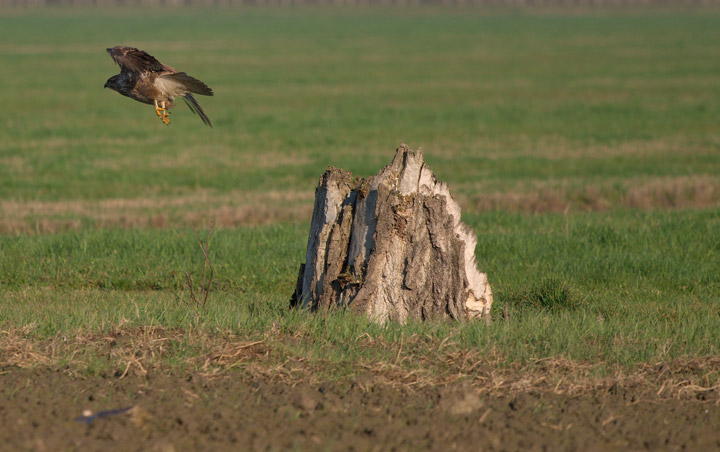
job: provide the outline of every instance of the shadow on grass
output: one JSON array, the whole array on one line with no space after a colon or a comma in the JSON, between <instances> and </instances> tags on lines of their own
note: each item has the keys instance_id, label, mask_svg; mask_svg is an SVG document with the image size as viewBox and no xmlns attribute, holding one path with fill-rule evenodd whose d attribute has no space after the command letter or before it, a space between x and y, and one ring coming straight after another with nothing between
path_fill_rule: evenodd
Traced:
<instances>
[{"instance_id":1,"label":"shadow on grass","mask_svg":"<svg viewBox=\"0 0 720 452\"><path fill-rule=\"evenodd\" d=\"M557 278L552 277L543 279L540 283L533 286L505 292L499 292L496 298L502 302L507 302L510 308L519 310L532 309L538 309L556 313L563 311L575 310L582 304L582 300L576 292L563 281ZM501 303L497 303L498 308L502 308Z\"/></svg>"}]
</instances>

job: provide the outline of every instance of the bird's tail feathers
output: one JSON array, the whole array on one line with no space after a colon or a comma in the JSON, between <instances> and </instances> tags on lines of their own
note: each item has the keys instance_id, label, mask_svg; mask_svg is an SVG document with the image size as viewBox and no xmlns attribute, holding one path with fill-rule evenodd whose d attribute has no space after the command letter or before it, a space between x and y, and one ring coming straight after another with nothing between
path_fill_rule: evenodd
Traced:
<instances>
[{"instance_id":1,"label":"bird's tail feathers","mask_svg":"<svg viewBox=\"0 0 720 452\"><path fill-rule=\"evenodd\" d=\"M202 95L213 96L213 91L203 82L188 75L184 72L179 72L171 74L163 75L162 77L168 78L179 83L189 92Z\"/></svg>"},{"instance_id":2,"label":"bird's tail feathers","mask_svg":"<svg viewBox=\"0 0 720 452\"><path fill-rule=\"evenodd\" d=\"M200 116L204 124L205 124L211 128L213 127L210 120L196 100L189 92L183 98L185 102L191 110L194 113Z\"/></svg>"}]
</instances>

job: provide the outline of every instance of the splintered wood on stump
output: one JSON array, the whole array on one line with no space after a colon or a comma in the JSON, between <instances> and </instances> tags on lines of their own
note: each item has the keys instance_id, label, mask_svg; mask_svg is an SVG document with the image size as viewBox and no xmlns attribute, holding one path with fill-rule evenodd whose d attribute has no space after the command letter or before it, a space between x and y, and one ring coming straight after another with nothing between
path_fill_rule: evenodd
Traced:
<instances>
[{"instance_id":1,"label":"splintered wood on stump","mask_svg":"<svg viewBox=\"0 0 720 452\"><path fill-rule=\"evenodd\" d=\"M316 192L305 263L301 265L296 288L291 300L291 305L323 311L336 307L346 307L381 322L388 320L404 323L408 320L448 317L456 319L488 318L493 299L487 275L478 270L474 253L477 240L473 231L461 221L460 207L452 197L446 184L438 181L424 162L421 150L413 151L403 144L397 150L393 161L376 175L367 179L355 178L350 172L331 167L322 175Z\"/></svg>"}]
</instances>

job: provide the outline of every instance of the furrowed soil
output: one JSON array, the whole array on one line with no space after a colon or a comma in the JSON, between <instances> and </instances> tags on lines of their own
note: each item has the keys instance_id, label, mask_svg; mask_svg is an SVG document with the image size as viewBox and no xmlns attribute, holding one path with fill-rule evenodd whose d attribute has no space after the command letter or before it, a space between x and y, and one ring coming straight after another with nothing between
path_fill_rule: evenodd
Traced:
<instances>
[{"instance_id":1,"label":"furrowed soil","mask_svg":"<svg viewBox=\"0 0 720 452\"><path fill-rule=\"evenodd\" d=\"M149 371L146 375L78 376L65 369L40 368L26 369L7 365L0 373L0 450L70 451L75 450L171 451L204 450L280 451L291 450L326 451L373 451L462 450L514 451L577 450L589 451L626 450L720 450L720 409L716 390L694 392L691 397L667 397L660 391L609 385L574 394L560 393L551 390L492 393L465 382L420 387L389 385L376 381L371 374L346 381L288 384L270 376L250 376L238 370L214 376ZM134 407L121 414L100 415L85 423L79 416L127 407Z\"/></svg>"}]
</instances>

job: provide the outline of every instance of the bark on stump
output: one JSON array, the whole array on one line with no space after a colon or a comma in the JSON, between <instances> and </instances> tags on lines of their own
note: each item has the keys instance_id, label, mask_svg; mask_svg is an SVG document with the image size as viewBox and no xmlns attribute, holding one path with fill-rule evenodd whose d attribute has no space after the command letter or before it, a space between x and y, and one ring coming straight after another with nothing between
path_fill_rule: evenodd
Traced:
<instances>
[{"instance_id":1,"label":"bark on stump","mask_svg":"<svg viewBox=\"0 0 720 452\"><path fill-rule=\"evenodd\" d=\"M376 175L367 179L356 178L348 171L331 167L321 177L316 193L305 264L301 264L296 289L290 305L323 311L336 307L346 307L381 322L390 320L405 323L408 319L450 318L461 320L489 316L493 298L486 274L478 271L474 253L477 240L473 231L461 221L460 207L452 197L446 184L438 181L424 162L421 150L413 151L403 144L398 148L393 161Z\"/></svg>"}]
</instances>

